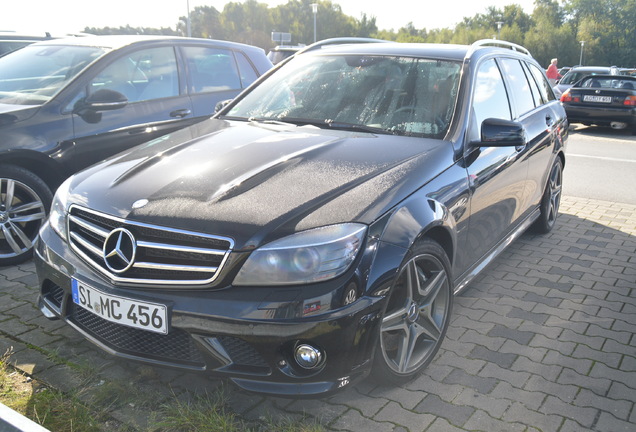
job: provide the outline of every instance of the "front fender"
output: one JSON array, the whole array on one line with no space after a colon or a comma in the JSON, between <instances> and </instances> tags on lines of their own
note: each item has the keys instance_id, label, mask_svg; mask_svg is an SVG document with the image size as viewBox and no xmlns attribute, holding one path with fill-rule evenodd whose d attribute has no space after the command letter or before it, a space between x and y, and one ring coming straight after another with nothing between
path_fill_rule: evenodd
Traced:
<instances>
[{"instance_id":1,"label":"front fender","mask_svg":"<svg viewBox=\"0 0 636 432\"><path fill-rule=\"evenodd\" d=\"M422 238L430 238L439 243L446 252L452 264L456 262L456 252L462 243L469 216L470 194L468 178L465 169L455 165L407 198L402 203L372 225L370 233L377 241L375 256L369 272L367 291L373 295L382 295L388 291L409 249Z\"/></svg>"}]
</instances>

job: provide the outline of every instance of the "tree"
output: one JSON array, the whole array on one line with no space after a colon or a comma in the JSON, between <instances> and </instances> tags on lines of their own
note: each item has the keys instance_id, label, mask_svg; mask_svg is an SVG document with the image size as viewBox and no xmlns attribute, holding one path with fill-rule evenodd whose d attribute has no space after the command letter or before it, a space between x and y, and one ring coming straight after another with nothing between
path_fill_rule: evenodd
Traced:
<instances>
[{"instance_id":1,"label":"tree","mask_svg":"<svg viewBox=\"0 0 636 432\"><path fill-rule=\"evenodd\" d=\"M191 26L191 35L195 37L217 39L225 39L226 37L224 29L220 22L220 13L216 8L209 6L200 6L195 8L190 14ZM183 36L187 36L187 17L180 17L179 23L177 25L177 29Z\"/></svg>"}]
</instances>

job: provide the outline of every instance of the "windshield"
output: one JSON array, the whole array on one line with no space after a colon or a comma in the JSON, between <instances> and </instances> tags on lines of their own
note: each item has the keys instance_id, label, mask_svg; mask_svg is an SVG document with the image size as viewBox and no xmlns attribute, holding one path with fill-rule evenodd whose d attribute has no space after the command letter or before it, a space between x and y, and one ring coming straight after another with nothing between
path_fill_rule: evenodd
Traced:
<instances>
[{"instance_id":1,"label":"windshield","mask_svg":"<svg viewBox=\"0 0 636 432\"><path fill-rule=\"evenodd\" d=\"M0 58L0 103L23 105L41 105L49 100L90 63L105 53L104 49L92 47L53 45L40 46L30 45Z\"/></svg>"},{"instance_id":2,"label":"windshield","mask_svg":"<svg viewBox=\"0 0 636 432\"><path fill-rule=\"evenodd\" d=\"M367 130L372 132L442 138L448 129L455 104L459 79L460 64L456 62L411 57L301 55L280 69L237 103L227 114L233 118L266 121L279 121L344 129Z\"/></svg>"}]
</instances>

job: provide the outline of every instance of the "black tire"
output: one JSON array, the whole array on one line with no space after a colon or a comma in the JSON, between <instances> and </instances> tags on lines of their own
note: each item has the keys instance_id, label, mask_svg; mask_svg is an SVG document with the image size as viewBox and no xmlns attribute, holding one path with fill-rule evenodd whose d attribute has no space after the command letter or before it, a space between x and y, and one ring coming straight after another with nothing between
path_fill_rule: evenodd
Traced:
<instances>
[{"instance_id":1,"label":"black tire","mask_svg":"<svg viewBox=\"0 0 636 432\"><path fill-rule=\"evenodd\" d=\"M555 225L560 204L562 189L562 180L563 166L560 158L557 157L551 169L540 205L540 216L534 223L532 227L534 231L541 234L545 234L551 231Z\"/></svg>"},{"instance_id":2,"label":"black tire","mask_svg":"<svg viewBox=\"0 0 636 432\"><path fill-rule=\"evenodd\" d=\"M32 257L33 249L40 228L47 218L53 197L50 189L43 180L33 173L23 168L7 165L0 165L0 267L14 265L26 261Z\"/></svg>"},{"instance_id":3,"label":"black tire","mask_svg":"<svg viewBox=\"0 0 636 432\"><path fill-rule=\"evenodd\" d=\"M374 359L373 376L379 383L391 385L401 385L411 380L422 372L430 363L441 346L449 324L453 300L453 286L449 260L445 252L439 244L430 240L424 240L414 245L407 255L400 269L398 277L391 291L387 307L380 326Z\"/></svg>"}]
</instances>

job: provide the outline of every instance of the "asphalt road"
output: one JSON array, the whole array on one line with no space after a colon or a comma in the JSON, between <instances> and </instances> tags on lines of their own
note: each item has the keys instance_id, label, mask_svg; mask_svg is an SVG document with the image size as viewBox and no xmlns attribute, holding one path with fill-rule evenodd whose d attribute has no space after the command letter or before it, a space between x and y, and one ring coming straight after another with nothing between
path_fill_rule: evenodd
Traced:
<instances>
[{"instance_id":1,"label":"asphalt road","mask_svg":"<svg viewBox=\"0 0 636 432\"><path fill-rule=\"evenodd\" d=\"M566 165L563 182L563 195L631 204L636 204L636 136L627 130L613 130L608 128L590 127L576 124L572 126L566 153Z\"/></svg>"}]
</instances>

